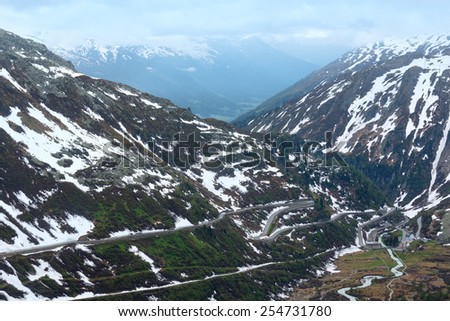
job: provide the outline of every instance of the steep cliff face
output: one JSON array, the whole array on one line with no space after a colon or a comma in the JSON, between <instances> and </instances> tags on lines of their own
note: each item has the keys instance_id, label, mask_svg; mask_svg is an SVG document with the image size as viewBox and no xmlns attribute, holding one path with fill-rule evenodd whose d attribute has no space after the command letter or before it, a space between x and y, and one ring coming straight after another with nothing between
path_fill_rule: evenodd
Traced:
<instances>
[{"instance_id":1,"label":"steep cliff face","mask_svg":"<svg viewBox=\"0 0 450 321\"><path fill-rule=\"evenodd\" d=\"M335 150L357 159L356 164L389 191L392 200L409 210L423 206L448 205L450 182L450 141L449 137L450 123L450 37L440 36L402 41L396 41L377 43L351 52L266 102L252 114L239 120L239 125L255 133L271 131L297 135L305 139L323 139L324 131L333 131L336 141Z\"/></svg>"}]
</instances>

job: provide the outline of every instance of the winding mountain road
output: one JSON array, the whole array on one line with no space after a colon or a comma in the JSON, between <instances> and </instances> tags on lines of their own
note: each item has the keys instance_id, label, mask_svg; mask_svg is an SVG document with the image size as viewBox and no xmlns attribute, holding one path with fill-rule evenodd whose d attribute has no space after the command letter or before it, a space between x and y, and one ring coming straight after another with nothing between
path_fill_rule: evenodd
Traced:
<instances>
[{"instance_id":1,"label":"winding mountain road","mask_svg":"<svg viewBox=\"0 0 450 321\"><path fill-rule=\"evenodd\" d=\"M262 232L257 238L258 239L269 236L271 227L275 220L276 219L282 214L314 206L314 201L306 199L304 199L304 202L300 203L294 204L291 206L284 206L279 209L280 210L275 211L270 215Z\"/></svg>"},{"instance_id":2,"label":"winding mountain road","mask_svg":"<svg viewBox=\"0 0 450 321\"><path fill-rule=\"evenodd\" d=\"M232 215L240 214L252 210L274 208L282 206L288 211L297 210L303 208L310 207L313 202L309 199L301 199L284 203L281 203L258 205L221 213L218 218L208 221L202 222L196 225L182 227L173 229L163 230L156 230L141 232L130 232L129 234L111 237L102 239L86 240L81 239L58 242L46 245L39 245L28 248L21 249L5 252L0 252L0 258L4 258L16 255L27 255L41 252L54 250L61 247L79 245L87 245L87 246L111 243L119 241L125 241L136 240L165 235L181 231L191 231L203 226L210 226L217 223L226 217Z\"/></svg>"},{"instance_id":3,"label":"winding mountain road","mask_svg":"<svg viewBox=\"0 0 450 321\"><path fill-rule=\"evenodd\" d=\"M398 208L388 208L384 214L378 217L376 217L362 224L358 225L358 229L357 234L358 238L359 246L363 246L366 244L366 240L365 242L362 232L365 227L377 222L394 213L397 209ZM377 236L375 235L370 237L373 238Z\"/></svg>"},{"instance_id":4,"label":"winding mountain road","mask_svg":"<svg viewBox=\"0 0 450 321\"><path fill-rule=\"evenodd\" d=\"M334 215L328 220L281 228L268 236L271 225L276 218L283 213L311 207L315 204L312 200L304 198L298 200L282 203L258 205L221 213L216 219L199 223L195 225L165 230L156 230L141 232L131 232L128 234L101 239L85 240L81 239L58 242L46 245L38 245L33 247L4 252L0 252L0 258L4 258L16 255L28 255L42 252L55 250L59 248L67 246L84 245L88 246L106 244L121 241L131 241L171 234L180 231L191 231L203 226L210 226L219 222L228 216L232 215L241 214L252 210L274 208L281 207L283 208L271 214L261 235L254 240L259 241L267 242L274 241L282 234L294 230L305 229L314 226L324 225L338 220L349 215L356 214L377 214L377 211L352 211L339 213ZM381 216L360 225L358 231L360 236L362 227L382 219L393 212L392 210Z\"/></svg>"},{"instance_id":5,"label":"winding mountain road","mask_svg":"<svg viewBox=\"0 0 450 321\"><path fill-rule=\"evenodd\" d=\"M259 240L268 242L270 241L274 241L281 235L289 232L295 230L299 230L309 228L313 226L316 226L328 224L350 215L357 215L368 214L373 215L378 213L375 211L370 210L368 211L351 211L338 213L334 215L328 220L310 223L299 225L290 226L282 228L276 231L269 236L264 238L260 238Z\"/></svg>"}]
</instances>

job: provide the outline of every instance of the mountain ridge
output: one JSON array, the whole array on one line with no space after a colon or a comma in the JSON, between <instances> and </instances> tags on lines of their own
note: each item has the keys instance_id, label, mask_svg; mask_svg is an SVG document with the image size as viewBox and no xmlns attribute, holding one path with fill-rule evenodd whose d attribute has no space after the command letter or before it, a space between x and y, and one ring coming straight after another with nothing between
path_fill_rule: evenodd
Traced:
<instances>
[{"instance_id":1,"label":"mountain ridge","mask_svg":"<svg viewBox=\"0 0 450 321\"><path fill-rule=\"evenodd\" d=\"M380 42L354 50L274 97L252 114L240 119L239 124L251 132L262 132L271 131L298 135L305 139L320 139L325 130L335 131L336 151L346 154L365 158L367 162L383 165L393 178L389 187L399 206L404 206L413 213L418 213L413 209L448 201L449 169L445 160L449 158L448 134L450 121L448 110L449 99L448 95L450 59L450 36L434 36L418 38L401 42L396 41ZM439 141L435 144L431 143L436 137ZM404 181L402 175L409 177Z\"/></svg>"},{"instance_id":2,"label":"mountain ridge","mask_svg":"<svg viewBox=\"0 0 450 321\"><path fill-rule=\"evenodd\" d=\"M151 168L145 167L141 168L140 162L145 154L159 161L159 156L154 155L155 150L149 150L144 142L157 138L156 148L162 153L164 140L170 141L180 130L187 133L198 133L198 137L219 136L223 139L233 137L234 133L229 134L227 129L223 130L197 118L187 110L176 107L168 100L151 96L124 85L96 79L75 72L72 65L51 54L43 47L39 45L34 49L34 44L6 34L14 39L14 45L5 40L2 46L14 50L6 60L2 60L0 79L4 91L1 108L2 117L2 132L18 142L31 157L27 157L26 164L35 163L48 170L59 181L66 181L74 185L83 192L96 191L101 193L107 186L122 185L128 181L148 181L147 175L156 176L156 181L149 185L157 187L160 181L162 190L166 187L174 189L164 178L171 180L179 180L180 173L168 166ZM28 57L28 52L19 47L31 45L31 53L36 56ZM117 166L128 162L128 167ZM238 136L234 138L239 142L243 141ZM213 198L223 194L216 192ZM216 125L222 126L221 122L215 122ZM145 174L140 179L138 173ZM229 188L237 185L232 183Z\"/></svg>"},{"instance_id":3,"label":"mountain ridge","mask_svg":"<svg viewBox=\"0 0 450 321\"><path fill-rule=\"evenodd\" d=\"M421 50L421 46L428 41L435 46L444 45L448 45L448 36L443 34L441 35L425 35L416 37L411 39L395 38L390 38L383 41L377 41L372 43L347 52L337 59L322 68L313 72L302 79L295 82L293 85L286 88L264 102L253 110L240 116L232 122L240 127L244 127L246 119L250 120L265 112L269 112L273 109L281 107L286 103L297 100L320 84L320 82L327 80L332 82L334 76L348 68L357 67L353 64L358 64L362 67L371 61L375 62L380 59L383 52L380 48L385 46L388 52L384 51L384 54L398 55ZM358 57L361 58L366 54L365 61L358 62ZM434 48L425 49L430 53ZM382 51L376 52L377 48ZM351 64L351 59L355 60Z\"/></svg>"}]
</instances>

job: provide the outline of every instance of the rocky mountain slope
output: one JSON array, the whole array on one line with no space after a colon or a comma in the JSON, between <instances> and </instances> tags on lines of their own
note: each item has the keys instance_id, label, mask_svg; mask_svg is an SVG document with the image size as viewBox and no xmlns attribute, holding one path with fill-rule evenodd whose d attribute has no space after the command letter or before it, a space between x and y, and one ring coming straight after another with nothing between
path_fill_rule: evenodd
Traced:
<instances>
[{"instance_id":1,"label":"rocky mountain slope","mask_svg":"<svg viewBox=\"0 0 450 321\"><path fill-rule=\"evenodd\" d=\"M368 219L367 215L342 215L335 222L329 219L336 211L378 209L385 203L380 191L357 170L345 168L329 173L326 169L290 173L277 162L278 151L274 151L269 143L241 133L228 124L212 119L204 120L162 98L156 97L121 84L90 77L76 71L72 65L43 46L0 29L0 300L80 299L139 292L140 299L206 299L212 296L218 299L275 299L302 278L315 274L333 251L354 242L357 222ZM288 228L288 233L280 233L272 240L272 232ZM306 230L305 223L321 222L321 226L311 225Z\"/></svg>"},{"instance_id":2,"label":"rocky mountain slope","mask_svg":"<svg viewBox=\"0 0 450 321\"><path fill-rule=\"evenodd\" d=\"M64 230L71 231L69 221L82 221L89 230L90 224L72 213L68 203L68 209L58 209L53 215L59 220L66 216L67 221L51 224L37 221L31 214L39 204L44 205L59 195L61 188L74 189L78 194L87 193L101 198L133 185L138 193L145 193L161 200L170 199L183 182L198 191L199 203L211 204L218 209L249 205L260 195L270 194L270 190L283 190L289 195L290 187L279 171L262 160L258 168L239 168L238 164L247 162L244 153L260 152L262 145L249 137L235 132L226 124L216 121L203 121L185 109L175 107L170 101L145 94L127 86L89 77L74 71L72 65L47 51L45 47L16 37L3 32L0 80L2 93L1 110L3 180L9 180L1 192L2 207L6 210L4 223L24 237L19 246L24 246L27 237L36 242L41 234L47 234L51 238L51 230L59 225ZM162 209L159 225L168 227L175 224L178 218L170 215L170 211ZM199 217L190 217L194 221L201 221L216 214L204 211ZM184 213L183 219L188 218L189 204L181 202L179 206ZM30 230L17 226L16 220L26 220L30 225ZM123 226L116 226L111 232L133 227L126 220ZM152 228L158 223L147 223L143 227ZM195 153L203 150L208 151L200 157ZM43 224L43 232L33 225ZM271 184L260 184L259 181L269 181ZM195 148L194 153L184 154ZM234 150L227 146L232 142Z\"/></svg>"},{"instance_id":3,"label":"rocky mountain slope","mask_svg":"<svg viewBox=\"0 0 450 321\"><path fill-rule=\"evenodd\" d=\"M256 134L271 131L296 135L304 139L323 140L324 131L333 131L335 138L335 150L344 154L368 175L389 192L390 199L414 214L417 208L439 206L448 209L450 196L450 140L449 136L450 126L450 39L447 35L401 41L395 40L378 43L352 51L269 100L252 114L241 118L238 122L241 126Z\"/></svg>"},{"instance_id":4,"label":"rocky mountain slope","mask_svg":"<svg viewBox=\"0 0 450 321\"><path fill-rule=\"evenodd\" d=\"M212 117L227 120L232 120L244 112L254 108L260 103L269 97L315 69L314 65L279 51L259 40L252 38L242 40L212 39L205 41L181 40L182 45L169 44L161 44L133 46L101 46L91 42L70 50L56 49L57 53L74 63L76 68L89 75L124 83L159 96L168 97L179 106L191 108L194 113L203 117Z\"/></svg>"}]
</instances>

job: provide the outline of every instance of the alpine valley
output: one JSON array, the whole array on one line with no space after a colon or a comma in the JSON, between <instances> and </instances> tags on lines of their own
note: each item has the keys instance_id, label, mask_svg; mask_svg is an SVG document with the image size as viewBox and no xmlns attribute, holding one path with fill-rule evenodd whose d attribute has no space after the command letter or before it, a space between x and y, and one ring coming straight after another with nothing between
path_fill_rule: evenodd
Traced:
<instances>
[{"instance_id":1,"label":"alpine valley","mask_svg":"<svg viewBox=\"0 0 450 321\"><path fill-rule=\"evenodd\" d=\"M252 111L237 119L234 124L254 134L270 132L314 141L322 139L324 131L331 131L334 136L327 145L328 152L337 152L385 192L388 203L393 204L411 219L398 223L374 227L368 232L366 244L371 250L338 258L330 265L326 276L304 284L296 290L295 299L336 299L336 293L350 300L362 299L391 300L449 300L450 252L448 248L450 237L450 90L450 36L428 36L405 40L393 39L356 49L276 95ZM381 248L391 247L396 250L379 251Z\"/></svg>"},{"instance_id":2,"label":"alpine valley","mask_svg":"<svg viewBox=\"0 0 450 321\"><path fill-rule=\"evenodd\" d=\"M150 44L122 46L112 45L100 45L91 40L72 49L54 48L55 52L70 61L82 72L89 75L127 84L144 91L168 98L180 106L190 108L194 114L204 117L212 117L224 120L232 120L245 112L252 110L262 102L317 68L314 64L287 54L254 37L239 39L214 38L208 39L198 39L180 38L150 41Z\"/></svg>"},{"instance_id":3,"label":"alpine valley","mask_svg":"<svg viewBox=\"0 0 450 321\"><path fill-rule=\"evenodd\" d=\"M450 249L428 239L447 242L449 178L448 155L449 108L447 91L450 42L444 37L404 43L380 44L354 51L283 92L237 122L241 128L211 118L203 119L163 98L156 97L123 84L95 78L79 73L72 64L34 41L0 30L0 300L281 300L290 296L303 298L315 282L322 282L326 293L316 293L308 298L352 299L344 287L352 284L318 280L343 253L365 250L355 255L380 255L396 249L422 248L427 264L437 264L431 276L436 280L413 290L403 287L415 300L425 293L437 294L432 298L448 298L448 264L438 265L430 254ZM397 264L377 282L386 292L377 292L381 299L402 299L402 293L389 292L391 283L406 275ZM382 262L408 262L408 258L389 254ZM330 129L336 133L337 144L325 139L323 134ZM358 298L374 298L373 294L358 294ZM346 279L359 284L359 279Z\"/></svg>"}]
</instances>

